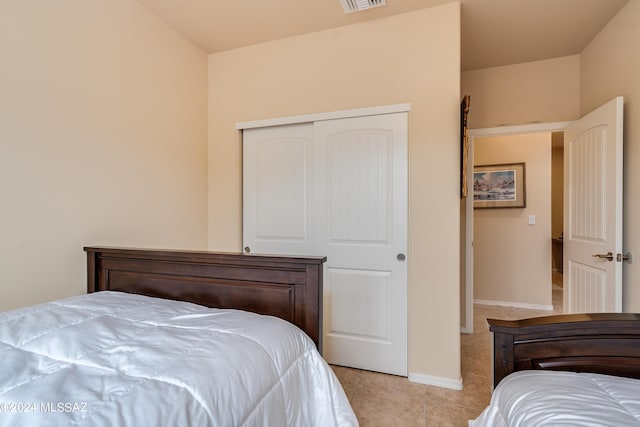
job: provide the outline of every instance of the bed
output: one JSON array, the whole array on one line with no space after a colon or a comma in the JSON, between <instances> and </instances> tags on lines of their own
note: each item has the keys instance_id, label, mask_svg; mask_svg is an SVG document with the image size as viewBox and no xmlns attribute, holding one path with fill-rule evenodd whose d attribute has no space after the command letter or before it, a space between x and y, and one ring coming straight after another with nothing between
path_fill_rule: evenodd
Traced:
<instances>
[{"instance_id":1,"label":"bed","mask_svg":"<svg viewBox=\"0 0 640 427\"><path fill-rule=\"evenodd\" d=\"M301 426L312 425L357 426L358 422L337 379L318 351L321 346L322 257L283 257L204 252L87 247L88 294L0 313L0 426L77 425L96 426L137 425L204 426Z\"/></svg>"},{"instance_id":2,"label":"bed","mask_svg":"<svg viewBox=\"0 0 640 427\"><path fill-rule=\"evenodd\" d=\"M556 425L577 426L640 426L640 315L628 313L616 314L601 313L550 316L512 321L488 319L489 328L493 333L493 391L491 402L478 418L469 422L470 427L492 426L491 427Z\"/></svg>"}]
</instances>

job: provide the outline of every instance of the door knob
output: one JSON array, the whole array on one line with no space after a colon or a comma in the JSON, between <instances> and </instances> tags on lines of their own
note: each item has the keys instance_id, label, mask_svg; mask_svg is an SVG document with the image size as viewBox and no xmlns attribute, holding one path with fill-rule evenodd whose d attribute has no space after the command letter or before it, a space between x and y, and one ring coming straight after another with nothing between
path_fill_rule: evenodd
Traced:
<instances>
[{"instance_id":1,"label":"door knob","mask_svg":"<svg viewBox=\"0 0 640 427\"><path fill-rule=\"evenodd\" d=\"M248 254L251 252L251 248L248 246L247 245L244 249L244 251L247 255Z\"/></svg>"},{"instance_id":2,"label":"door knob","mask_svg":"<svg viewBox=\"0 0 640 427\"><path fill-rule=\"evenodd\" d=\"M404 253L399 253L397 256L397 260L401 262L405 261L406 259L406 257Z\"/></svg>"},{"instance_id":3,"label":"door knob","mask_svg":"<svg viewBox=\"0 0 640 427\"><path fill-rule=\"evenodd\" d=\"M604 259L606 259L609 261L613 261L614 259L614 254L610 251L605 254L592 254L592 257Z\"/></svg>"}]
</instances>

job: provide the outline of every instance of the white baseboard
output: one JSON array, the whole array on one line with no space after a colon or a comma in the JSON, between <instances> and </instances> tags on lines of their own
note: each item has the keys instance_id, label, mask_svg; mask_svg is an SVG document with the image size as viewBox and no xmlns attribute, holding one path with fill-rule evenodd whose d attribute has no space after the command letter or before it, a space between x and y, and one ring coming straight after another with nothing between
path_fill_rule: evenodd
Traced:
<instances>
[{"instance_id":1,"label":"white baseboard","mask_svg":"<svg viewBox=\"0 0 640 427\"><path fill-rule=\"evenodd\" d=\"M416 383L451 389L458 391L463 389L463 384L462 379L455 380L448 378L428 375L415 373L409 373L408 377L409 381Z\"/></svg>"},{"instance_id":2,"label":"white baseboard","mask_svg":"<svg viewBox=\"0 0 640 427\"><path fill-rule=\"evenodd\" d=\"M512 302L502 301L482 300L474 299L474 304L488 305L503 306L521 308L539 310L553 311L553 305L531 304Z\"/></svg>"}]
</instances>

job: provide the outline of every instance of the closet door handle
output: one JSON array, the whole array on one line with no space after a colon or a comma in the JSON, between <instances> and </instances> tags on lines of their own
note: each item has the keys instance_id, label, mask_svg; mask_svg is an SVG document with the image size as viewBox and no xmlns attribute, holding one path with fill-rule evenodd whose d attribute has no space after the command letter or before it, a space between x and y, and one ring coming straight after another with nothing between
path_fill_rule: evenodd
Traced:
<instances>
[{"instance_id":1,"label":"closet door handle","mask_svg":"<svg viewBox=\"0 0 640 427\"><path fill-rule=\"evenodd\" d=\"M244 251L247 255L248 254L251 252L251 248L249 246L245 246L247 247L244 247Z\"/></svg>"},{"instance_id":2,"label":"closet door handle","mask_svg":"<svg viewBox=\"0 0 640 427\"><path fill-rule=\"evenodd\" d=\"M404 253L400 253L396 255L398 256L396 257L398 261L403 262L406 260L406 255Z\"/></svg>"}]
</instances>

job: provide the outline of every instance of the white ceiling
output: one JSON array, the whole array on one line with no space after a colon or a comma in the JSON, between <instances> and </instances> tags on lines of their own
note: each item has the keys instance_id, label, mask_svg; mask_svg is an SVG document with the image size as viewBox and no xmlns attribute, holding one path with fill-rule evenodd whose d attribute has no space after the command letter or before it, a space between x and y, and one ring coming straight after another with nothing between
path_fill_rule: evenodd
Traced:
<instances>
[{"instance_id":1,"label":"white ceiling","mask_svg":"<svg viewBox=\"0 0 640 427\"><path fill-rule=\"evenodd\" d=\"M628 0L460 0L462 4L462 70L466 70L518 63L578 54ZM338 0L147 0L137 0L193 42L209 53L217 52L263 42L341 26L448 3L455 0L388 0L386 6L346 15Z\"/></svg>"}]
</instances>

